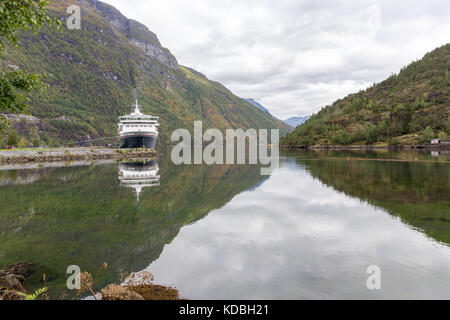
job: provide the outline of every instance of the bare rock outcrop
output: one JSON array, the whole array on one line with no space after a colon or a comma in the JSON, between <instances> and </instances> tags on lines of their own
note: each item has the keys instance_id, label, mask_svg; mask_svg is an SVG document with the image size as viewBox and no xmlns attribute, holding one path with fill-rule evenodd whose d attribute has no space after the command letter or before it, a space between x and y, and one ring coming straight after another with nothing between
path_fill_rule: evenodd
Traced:
<instances>
[{"instance_id":1,"label":"bare rock outcrop","mask_svg":"<svg viewBox=\"0 0 450 320\"><path fill-rule=\"evenodd\" d=\"M118 10L112 6L101 1L93 0L88 0L89 4L100 12L114 27L118 31L126 36L130 41L130 42L139 47L149 56L170 68L176 69L180 67L175 57L171 54L169 50L163 47L159 41L155 33L151 31L143 24L137 21L127 18Z\"/></svg>"}]
</instances>

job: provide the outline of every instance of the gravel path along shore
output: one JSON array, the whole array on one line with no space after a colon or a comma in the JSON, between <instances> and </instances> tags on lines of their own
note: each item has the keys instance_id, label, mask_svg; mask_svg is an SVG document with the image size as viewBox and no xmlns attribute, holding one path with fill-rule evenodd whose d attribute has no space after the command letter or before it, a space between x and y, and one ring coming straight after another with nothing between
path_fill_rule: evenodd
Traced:
<instances>
[{"instance_id":1,"label":"gravel path along shore","mask_svg":"<svg viewBox=\"0 0 450 320\"><path fill-rule=\"evenodd\" d=\"M120 159L142 157L149 157L157 155L156 151L152 149L139 149L95 148L62 148L58 149L22 149L0 150L0 163L13 163L36 162L63 161L88 160L107 159Z\"/></svg>"}]
</instances>

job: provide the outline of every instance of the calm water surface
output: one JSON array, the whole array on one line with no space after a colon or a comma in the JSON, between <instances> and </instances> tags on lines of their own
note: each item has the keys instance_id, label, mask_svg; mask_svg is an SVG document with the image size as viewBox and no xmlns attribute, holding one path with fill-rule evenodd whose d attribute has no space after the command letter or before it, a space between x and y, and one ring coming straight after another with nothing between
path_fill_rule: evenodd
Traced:
<instances>
[{"instance_id":1,"label":"calm water surface","mask_svg":"<svg viewBox=\"0 0 450 320\"><path fill-rule=\"evenodd\" d=\"M148 270L154 274L156 283L178 288L182 297L190 299L385 299L389 298L410 299L450 298L450 190L449 186L450 160L447 154L409 152L282 152L281 167L268 177L261 176L257 166L174 166L165 157L142 164L107 163L49 168L0 168L0 266L22 261L36 262L35 272L29 278L30 288L42 286L41 276L44 272L53 298L59 297L65 288L67 266L74 264L94 274L97 291L111 282L119 283L120 272ZM367 290L367 266L376 265L381 268L381 290ZM108 270L97 272L103 262L108 262Z\"/></svg>"}]
</instances>

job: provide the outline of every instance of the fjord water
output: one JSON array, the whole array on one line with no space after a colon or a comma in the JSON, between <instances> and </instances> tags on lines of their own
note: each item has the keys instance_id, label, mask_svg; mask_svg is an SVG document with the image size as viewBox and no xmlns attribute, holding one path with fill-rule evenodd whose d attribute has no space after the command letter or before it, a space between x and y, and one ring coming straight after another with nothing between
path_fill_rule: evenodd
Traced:
<instances>
[{"instance_id":1,"label":"fjord water","mask_svg":"<svg viewBox=\"0 0 450 320\"><path fill-rule=\"evenodd\" d=\"M122 169L135 167L143 171L147 165L110 163L48 168L0 170L0 267L20 261L34 261L35 269L27 281L30 289L43 286L42 277L43 272L52 297L73 297L74 293L65 290L68 265L78 265L95 276L94 288L98 290L110 283L119 283L121 272L148 270L155 276L155 283L177 287L184 299L388 299L450 299L450 207L449 184L450 163L448 155L412 152L297 152L283 152L279 167L271 176L261 176L258 166L241 165L231 166L174 166L165 155L159 158L159 185L143 188L138 201L134 189L121 184ZM381 271L381 290L367 289L367 267L377 265ZM108 262L108 269L98 271L103 262Z\"/></svg>"}]
</instances>

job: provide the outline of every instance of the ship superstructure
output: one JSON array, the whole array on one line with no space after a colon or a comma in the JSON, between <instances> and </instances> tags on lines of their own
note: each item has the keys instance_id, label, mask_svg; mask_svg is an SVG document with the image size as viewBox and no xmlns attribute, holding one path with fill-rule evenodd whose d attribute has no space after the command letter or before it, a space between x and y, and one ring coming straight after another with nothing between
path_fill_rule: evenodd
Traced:
<instances>
[{"instance_id":1,"label":"ship superstructure","mask_svg":"<svg viewBox=\"0 0 450 320\"><path fill-rule=\"evenodd\" d=\"M120 138L120 148L154 148L155 146L158 135L159 117L143 114L139 108L137 99L135 105L133 106L134 110L131 114L119 117L118 131Z\"/></svg>"}]
</instances>

